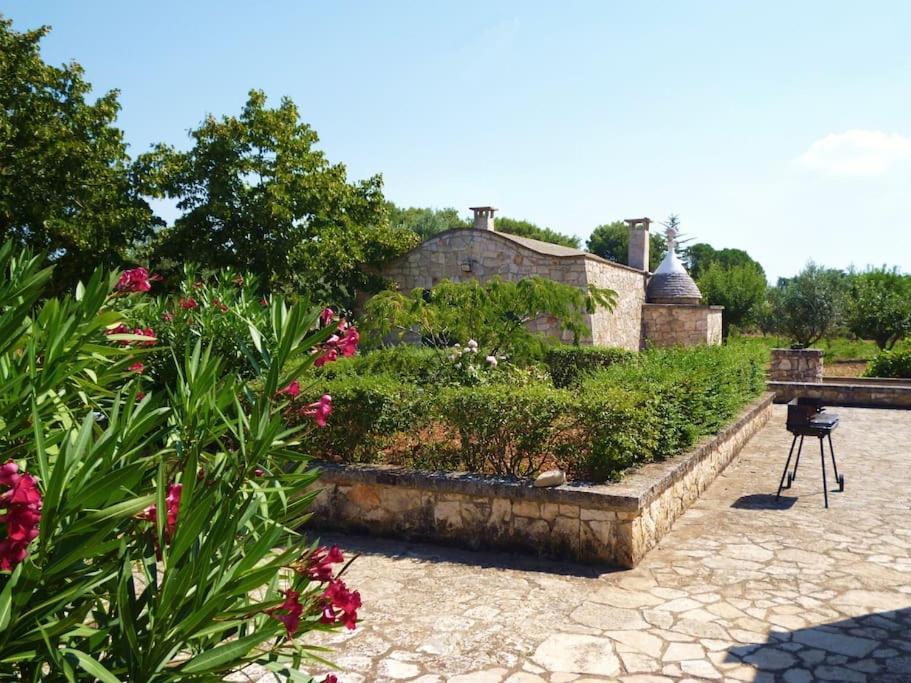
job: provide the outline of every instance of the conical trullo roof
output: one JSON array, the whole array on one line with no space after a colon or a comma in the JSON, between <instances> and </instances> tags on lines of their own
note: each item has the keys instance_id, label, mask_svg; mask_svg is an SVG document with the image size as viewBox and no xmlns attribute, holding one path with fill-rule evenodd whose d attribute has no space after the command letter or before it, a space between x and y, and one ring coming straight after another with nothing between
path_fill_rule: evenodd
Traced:
<instances>
[{"instance_id":1,"label":"conical trullo roof","mask_svg":"<svg viewBox=\"0 0 911 683\"><path fill-rule=\"evenodd\" d=\"M667 254L650 279L647 288L646 295L648 303L687 304L700 304L702 297L699 288L687 272L683 264L677 256L673 248L670 248Z\"/></svg>"}]
</instances>

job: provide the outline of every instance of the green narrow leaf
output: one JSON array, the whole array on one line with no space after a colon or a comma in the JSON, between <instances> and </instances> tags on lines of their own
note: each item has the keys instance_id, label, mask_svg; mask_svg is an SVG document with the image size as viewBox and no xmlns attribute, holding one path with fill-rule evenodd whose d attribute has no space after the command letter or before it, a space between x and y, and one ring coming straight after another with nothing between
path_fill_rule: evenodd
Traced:
<instances>
[{"instance_id":1,"label":"green narrow leaf","mask_svg":"<svg viewBox=\"0 0 911 683\"><path fill-rule=\"evenodd\" d=\"M73 655L78 661L80 668L98 680L107 683L121 683L118 678L91 656L78 650L67 648L63 648L65 653Z\"/></svg>"},{"instance_id":2,"label":"green narrow leaf","mask_svg":"<svg viewBox=\"0 0 911 683\"><path fill-rule=\"evenodd\" d=\"M20 563L13 572L0 595L0 631L5 630L10 621L12 608L12 590L16 584L23 565Z\"/></svg>"},{"instance_id":3,"label":"green narrow leaf","mask_svg":"<svg viewBox=\"0 0 911 683\"><path fill-rule=\"evenodd\" d=\"M183 673L190 674L203 673L217 670L220 667L245 656L251 649L274 636L272 632L264 631L242 638L203 652L190 660L179 670Z\"/></svg>"}]
</instances>

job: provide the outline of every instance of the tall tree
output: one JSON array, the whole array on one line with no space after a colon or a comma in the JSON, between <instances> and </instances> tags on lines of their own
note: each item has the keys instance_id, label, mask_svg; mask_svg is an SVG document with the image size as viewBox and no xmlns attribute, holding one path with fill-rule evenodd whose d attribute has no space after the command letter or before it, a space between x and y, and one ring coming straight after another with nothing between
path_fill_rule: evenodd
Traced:
<instances>
[{"instance_id":1,"label":"tall tree","mask_svg":"<svg viewBox=\"0 0 911 683\"><path fill-rule=\"evenodd\" d=\"M848 293L846 309L846 322L851 332L861 338L874 340L880 349L891 349L896 343L911 333L911 276L902 274L896 269L885 268L871 270L852 276Z\"/></svg>"},{"instance_id":2,"label":"tall tree","mask_svg":"<svg viewBox=\"0 0 911 683\"><path fill-rule=\"evenodd\" d=\"M614 221L614 222L597 226L593 231L587 242L588 251L608 260L628 265L629 229L625 221ZM667 246L665 238L657 232L650 231L649 240L649 270L654 271L664 257L667 251Z\"/></svg>"},{"instance_id":3,"label":"tall tree","mask_svg":"<svg viewBox=\"0 0 911 683\"><path fill-rule=\"evenodd\" d=\"M777 288L770 291L771 313L775 330L789 337L796 347L806 348L823 338L839 323L843 311L846 277L841 271L819 267L811 262L795 277L785 280L780 280Z\"/></svg>"},{"instance_id":4,"label":"tall tree","mask_svg":"<svg viewBox=\"0 0 911 683\"><path fill-rule=\"evenodd\" d=\"M752 263L724 266L717 262L711 264L696 282L707 304L724 306L722 334L724 338L728 337L732 325L742 327L755 321L766 297L767 283L763 270Z\"/></svg>"},{"instance_id":5,"label":"tall tree","mask_svg":"<svg viewBox=\"0 0 911 683\"><path fill-rule=\"evenodd\" d=\"M764 270L761 265L741 249L727 248L718 250L705 243L697 243L686 247L683 251L683 258L692 277L698 280L713 264L717 264L724 268L730 268L737 266L749 265L754 267L764 274Z\"/></svg>"},{"instance_id":6,"label":"tall tree","mask_svg":"<svg viewBox=\"0 0 911 683\"><path fill-rule=\"evenodd\" d=\"M407 229L418 234L423 241L437 234L452 229L470 227L470 222L460 216L455 208L448 208L438 209L413 207L405 208L396 206L393 202L389 201L387 205L390 226Z\"/></svg>"},{"instance_id":7,"label":"tall tree","mask_svg":"<svg viewBox=\"0 0 911 683\"><path fill-rule=\"evenodd\" d=\"M369 289L379 284L370 273L370 267L403 253L420 241L410 230L390 227L379 174L359 182L348 182L345 165L330 163L317 148L318 134L301 120L296 105L285 97L277 108L267 108L264 92L252 90L240 116L208 117L191 135L194 145L186 152L161 144L139 159L150 194L175 198L182 215L159 237L153 253L158 260L178 262L190 259L205 267L231 267L260 275L277 287L305 289L316 298L350 305L357 289Z\"/></svg>"},{"instance_id":8,"label":"tall tree","mask_svg":"<svg viewBox=\"0 0 911 683\"><path fill-rule=\"evenodd\" d=\"M74 61L56 68L41 59L39 42L50 30L46 27L24 32L15 31L10 20L0 17L0 240L13 239L20 247L27 246L47 252L55 263L59 288L69 288L75 279L87 277L97 265L121 266L130 247L149 238L158 222L135 186L122 133L114 124L119 110L118 91L110 91L93 101L87 99L92 85L83 79L83 68Z\"/></svg>"}]
</instances>

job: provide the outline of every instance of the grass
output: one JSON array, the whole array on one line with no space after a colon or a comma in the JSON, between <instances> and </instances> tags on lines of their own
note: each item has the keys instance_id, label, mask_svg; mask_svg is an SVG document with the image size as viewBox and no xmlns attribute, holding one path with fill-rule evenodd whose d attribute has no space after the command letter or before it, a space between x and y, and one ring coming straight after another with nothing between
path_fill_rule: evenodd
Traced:
<instances>
[{"instance_id":1,"label":"grass","mask_svg":"<svg viewBox=\"0 0 911 683\"><path fill-rule=\"evenodd\" d=\"M873 340L866 340L842 336L822 340L812 346L825 351L825 362L865 362L871 360L880 351ZM745 337L756 343L760 343L770 348L787 348L791 345L787 338L773 335L762 335ZM904 340L895 345L896 350L911 349L911 340Z\"/></svg>"}]
</instances>

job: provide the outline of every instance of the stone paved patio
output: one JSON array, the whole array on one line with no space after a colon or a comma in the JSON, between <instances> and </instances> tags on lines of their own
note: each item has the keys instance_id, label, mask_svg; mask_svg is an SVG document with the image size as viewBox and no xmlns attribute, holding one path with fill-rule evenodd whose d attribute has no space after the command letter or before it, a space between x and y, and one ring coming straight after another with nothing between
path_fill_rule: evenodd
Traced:
<instances>
[{"instance_id":1,"label":"stone paved patio","mask_svg":"<svg viewBox=\"0 0 911 683\"><path fill-rule=\"evenodd\" d=\"M614 680L639 683L674 680L805 681L911 681L911 412L838 409L843 424L834 436L847 491L830 494L830 510L823 509L817 442L808 440L794 488L777 504L774 493L790 440L783 427L784 409L777 406L772 420L637 569L606 573L599 569L393 541L336 536L324 538L362 556L350 567L349 584L360 589L364 600L363 623L354 633L334 634L321 642L335 648L340 680L350 683L373 681L556 683Z\"/></svg>"}]
</instances>

